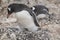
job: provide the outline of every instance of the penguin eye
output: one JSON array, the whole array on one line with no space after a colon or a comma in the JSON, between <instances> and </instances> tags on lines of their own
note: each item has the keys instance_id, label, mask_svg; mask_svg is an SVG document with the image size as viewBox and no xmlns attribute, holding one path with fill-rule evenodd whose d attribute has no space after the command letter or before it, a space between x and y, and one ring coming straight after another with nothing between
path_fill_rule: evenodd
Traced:
<instances>
[{"instance_id":1,"label":"penguin eye","mask_svg":"<svg viewBox=\"0 0 60 40\"><path fill-rule=\"evenodd\" d=\"M35 10L35 7L32 7L32 10Z\"/></svg>"},{"instance_id":2,"label":"penguin eye","mask_svg":"<svg viewBox=\"0 0 60 40\"><path fill-rule=\"evenodd\" d=\"M11 8L8 8L9 11L11 11Z\"/></svg>"}]
</instances>

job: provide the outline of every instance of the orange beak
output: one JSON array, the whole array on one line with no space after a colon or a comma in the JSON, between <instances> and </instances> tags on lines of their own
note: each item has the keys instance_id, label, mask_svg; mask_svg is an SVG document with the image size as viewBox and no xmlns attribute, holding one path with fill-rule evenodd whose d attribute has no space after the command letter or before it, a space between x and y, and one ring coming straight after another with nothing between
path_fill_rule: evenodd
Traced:
<instances>
[{"instance_id":1,"label":"orange beak","mask_svg":"<svg viewBox=\"0 0 60 40\"><path fill-rule=\"evenodd\" d=\"M8 13L10 14L7 14L7 18L10 18L8 17L12 14Z\"/></svg>"}]
</instances>

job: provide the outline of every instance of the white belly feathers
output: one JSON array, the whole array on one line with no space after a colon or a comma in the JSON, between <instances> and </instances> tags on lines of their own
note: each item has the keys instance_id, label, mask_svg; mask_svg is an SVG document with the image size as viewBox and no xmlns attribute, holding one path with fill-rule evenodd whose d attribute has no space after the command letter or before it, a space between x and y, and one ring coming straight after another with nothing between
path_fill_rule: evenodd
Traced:
<instances>
[{"instance_id":1,"label":"white belly feathers","mask_svg":"<svg viewBox=\"0 0 60 40\"><path fill-rule=\"evenodd\" d=\"M22 28L27 28L31 31L36 31L38 28L34 23L33 17L30 15L28 11L24 10L23 11L17 12L16 15L18 21L16 21L20 24L18 25L22 25Z\"/></svg>"}]
</instances>

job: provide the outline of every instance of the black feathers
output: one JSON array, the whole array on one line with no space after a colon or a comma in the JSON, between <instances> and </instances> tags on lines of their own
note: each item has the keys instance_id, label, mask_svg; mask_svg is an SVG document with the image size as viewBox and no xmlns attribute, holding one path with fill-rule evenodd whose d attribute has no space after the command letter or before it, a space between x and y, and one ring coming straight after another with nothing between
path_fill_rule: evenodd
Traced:
<instances>
[{"instance_id":1,"label":"black feathers","mask_svg":"<svg viewBox=\"0 0 60 40\"><path fill-rule=\"evenodd\" d=\"M35 13L33 13L33 11L27 6L23 4L18 4L15 3L11 4L7 7L11 9L9 10L8 8L8 15L9 13L12 14L14 12L21 12L19 11L25 10L29 12L29 13L32 17L36 26L40 26L39 25L36 18Z\"/></svg>"},{"instance_id":2,"label":"black feathers","mask_svg":"<svg viewBox=\"0 0 60 40\"><path fill-rule=\"evenodd\" d=\"M18 4L15 3L11 4L7 7L11 9L10 11L8 9L8 13L11 12L11 13L16 12L18 12L24 10L24 8L29 8L29 7L23 4Z\"/></svg>"},{"instance_id":3,"label":"black feathers","mask_svg":"<svg viewBox=\"0 0 60 40\"><path fill-rule=\"evenodd\" d=\"M35 12L35 13L38 17L39 14L48 14L49 10L46 6L42 5L36 5L30 8Z\"/></svg>"}]
</instances>

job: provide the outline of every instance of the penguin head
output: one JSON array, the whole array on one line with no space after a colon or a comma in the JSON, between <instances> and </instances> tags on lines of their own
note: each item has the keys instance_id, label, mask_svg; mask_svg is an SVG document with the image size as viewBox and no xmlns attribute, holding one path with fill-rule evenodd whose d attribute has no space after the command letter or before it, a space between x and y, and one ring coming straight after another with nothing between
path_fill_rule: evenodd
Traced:
<instances>
[{"instance_id":1,"label":"penguin head","mask_svg":"<svg viewBox=\"0 0 60 40\"><path fill-rule=\"evenodd\" d=\"M24 9L29 7L23 4L19 4L13 3L14 4L10 4L7 9L8 13L7 18L13 13L22 11Z\"/></svg>"},{"instance_id":2,"label":"penguin head","mask_svg":"<svg viewBox=\"0 0 60 40\"><path fill-rule=\"evenodd\" d=\"M43 5L36 5L30 8L36 13L36 15L42 14L46 14L47 13L48 15L49 9Z\"/></svg>"}]
</instances>

